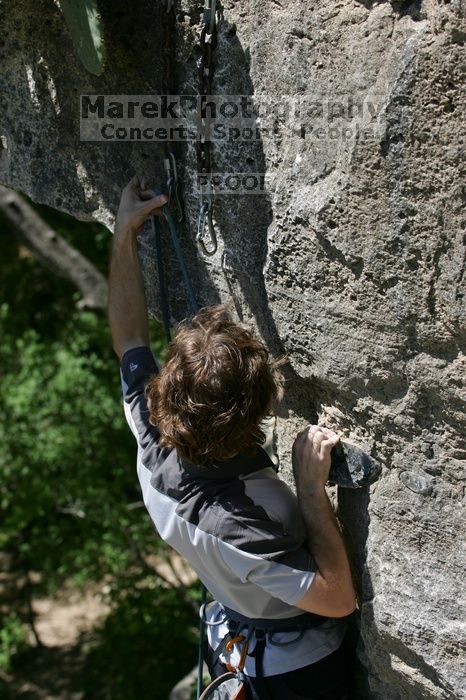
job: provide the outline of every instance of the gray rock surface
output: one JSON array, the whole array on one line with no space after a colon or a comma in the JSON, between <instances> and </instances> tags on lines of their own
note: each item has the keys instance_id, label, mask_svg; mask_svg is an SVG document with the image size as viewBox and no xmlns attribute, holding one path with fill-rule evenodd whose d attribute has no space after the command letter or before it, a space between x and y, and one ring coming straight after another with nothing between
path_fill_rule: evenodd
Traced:
<instances>
[{"instance_id":1,"label":"gray rock surface","mask_svg":"<svg viewBox=\"0 0 466 700\"><path fill-rule=\"evenodd\" d=\"M290 480L290 447L297 429L317 417L368 452L383 466L381 478L367 490L338 492L339 512L354 561L360 601L359 697L377 700L458 699L466 696L464 681L464 509L465 449L464 438L464 246L465 212L464 146L466 9L463 2L362 2L234 1L224 2L216 54L215 92L226 95L310 95L332 106L353 99L353 114L278 119L274 134L253 142L217 143L213 151L214 171L267 173L266 194L216 196L215 219L220 251L213 258L204 257L194 245L198 200L193 184L196 167L194 144L178 146L186 222L180 233L201 304L233 299L239 318L255 325L274 353L288 353L287 394L277 420L276 441L285 480ZM59 13L53 2L19 0L1 17L0 134L0 181L27 193L35 200L111 226L120 187L134 171L143 171L160 181L161 146L151 143L100 144L79 142L78 94L149 94L161 91L160 49L163 5L155 2L100 3L107 35L108 66L100 78L87 74L76 57ZM178 6L176 81L179 93L194 94L197 88L195 43L201 3L184 0ZM141 242L151 311L158 315L153 246L149 233ZM169 256L172 310L175 320L187 312L173 259Z\"/></svg>"}]
</instances>

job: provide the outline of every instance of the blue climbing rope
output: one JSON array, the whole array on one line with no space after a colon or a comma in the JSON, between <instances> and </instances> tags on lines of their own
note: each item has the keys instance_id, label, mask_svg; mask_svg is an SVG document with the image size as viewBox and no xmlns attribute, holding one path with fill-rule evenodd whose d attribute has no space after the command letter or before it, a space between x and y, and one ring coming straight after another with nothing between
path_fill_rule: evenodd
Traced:
<instances>
[{"instance_id":1,"label":"blue climbing rope","mask_svg":"<svg viewBox=\"0 0 466 700\"><path fill-rule=\"evenodd\" d=\"M155 241L160 294L160 305L165 336L168 345L171 340L170 316L168 292L163 261L163 236L159 217L152 215L151 220ZM199 308L189 275L188 269L181 248L175 223L171 214L168 204L165 204L162 209L170 234L172 244L176 254L182 273L187 294L190 304L192 313L195 314ZM197 698L201 696L203 684L203 649L205 634L205 621L202 614L200 618L199 635L197 691ZM201 583L201 610L204 610L207 597L206 587ZM161 190L157 188L153 191L158 195L162 194Z\"/></svg>"},{"instance_id":2,"label":"blue climbing rope","mask_svg":"<svg viewBox=\"0 0 466 700\"><path fill-rule=\"evenodd\" d=\"M171 336L169 319L170 315L167 289L163 264L163 240L160 222L158 216L151 216L152 227L155 237L155 241L160 291L160 303L165 334L167 343L171 341ZM173 247L179 263L192 313L195 314L199 308L189 275L188 269L181 248L175 223L168 204L165 204L162 209L164 217L168 227ZM155 188L154 192L158 195L162 194L161 189Z\"/></svg>"},{"instance_id":3,"label":"blue climbing rope","mask_svg":"<svg viewBox=\"0 0 466 700\"><path fill-rule=\"evenodd\" d=\"M198 668L197 687L196 696L198 700L202 694L203 682L203 647L205 635L205 622L204 615L200 614L199 633L198 658ZM207 592L205 586L201 583L201 603L200 610L203 612L205 608L207 597Z\"/></svg>"},{"instance_id":4,"label":"blue climbing rope","mask_svg":"<svg viewBox=\"0 0 466 700\"><path fill-rule=\"evenodd\" d=\"M160 304L165 337L168 346L171 341L170 316L168 298L166 287L165 273L163 263L163 243L161 227L155 216L154 215L151 219L153 234L154 232L155 241L157 268L159 280L160 296Z\"/></svg>"},{"instance_id":5,"label":"blue climbing rope","mask_svg":"<svg viewBox=\"0 0 466 700\"><path fill-rule=\"evenodd\" d=\"M191 306L192 312L196 313L198 309L198 305L190 279L186 263L183 256L176 229L175 223L169 209L168 204L164 204L163 209L164 215L169 229L172 242L182 273L188 298Z\"/></svg>"}]
</instances>

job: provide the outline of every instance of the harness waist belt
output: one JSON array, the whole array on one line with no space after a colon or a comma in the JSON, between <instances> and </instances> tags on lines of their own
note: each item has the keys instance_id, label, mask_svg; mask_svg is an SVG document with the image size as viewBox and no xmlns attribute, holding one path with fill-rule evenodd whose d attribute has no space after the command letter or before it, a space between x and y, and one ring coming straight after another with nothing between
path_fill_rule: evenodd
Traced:
<instances>
[{"instance_id":1,"label":"harness waist belt","mask_svg":"<svg viewBox=\"0 0 466 700\"><path fill-rule=\"evenodd\" d=\"M221 604L227 618L236 623L242 623L247 626L256 630L273 631L296 631L318 626L330 618L307 612L288 618L279 619L261 618L250 618Z\"/></svg>"}]
</instances>

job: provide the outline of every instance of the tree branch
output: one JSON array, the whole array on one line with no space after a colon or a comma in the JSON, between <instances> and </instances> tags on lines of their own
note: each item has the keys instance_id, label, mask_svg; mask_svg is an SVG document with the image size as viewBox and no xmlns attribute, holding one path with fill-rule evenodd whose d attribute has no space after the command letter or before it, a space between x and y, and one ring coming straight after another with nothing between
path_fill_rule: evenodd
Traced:
<instances>
[{"instance_id":1,"label":"tree branch","mask_svg":"<svg viewBox=\"0 0 466 700\"><path fill-rule=\"evenodd\" d=\"M68 243L52 229L16 191L0 185L0 213L11 226L15 236L24 245L44 264L55 273L71 281L83 296L78 305L81 308L100 309L105 310L107 306L108 286L105 278L88 259Z\"/></svg>"}]
</instances>

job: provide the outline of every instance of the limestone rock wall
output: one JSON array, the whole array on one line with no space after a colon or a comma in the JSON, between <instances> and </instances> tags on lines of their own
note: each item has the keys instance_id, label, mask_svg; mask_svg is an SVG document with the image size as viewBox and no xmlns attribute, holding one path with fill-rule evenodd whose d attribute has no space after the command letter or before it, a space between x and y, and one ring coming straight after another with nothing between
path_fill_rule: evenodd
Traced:
<instances>
[{"instance_id":1,"label":"limestone rock wall","mask_svg":"<svg viewBox=\"0 0 466 700\"><path fill-rule=\"evenodd\" d=\"M367 491L337 493L339 512L354 561L360 602L358 697L378 700L459 699L466 695L461 659L464 636L464 446L464 246L465 212L464 148L466 7L463 2L402 2L225 0L219 25L214 92L226 95L312 95L334 103L351 96L355 109L349 114L323 117L303 115L291 122L278 117L274 134L252 142L217 143L213 151L214 171L267 173L267 193L241 196L218 195L214 208L220 250L212 259L201 255L194 242L198 204L193 185L196 164L194 144L177 146L186 216L181 234L201 304L233 299L238 317L255 325L274 353L289 354L286 397L277 420L276 441L285 480L290 480L290 447L297 429L317 417L370 451L383 466L381 479ZM3 18L2 42L0 180L52 206L111 224L121 186L135 170L160 178L161 147L153 143L91 144L79 142L77 95L82 93L139 94L161 92L160 50L163 3L100 3L108 37L108 68L99 79L86 73L76 58L54 3L19 1ZM177 92L191 95L197 91L197 33L202 8L193 0L180 0L177 11ZM149 306L158 315L153 246L150 234L142 242ZM187 312L175 262L167 256L174 319ZM373 111L357 107L375 104Z\"/></svg>"}]
</instances>

